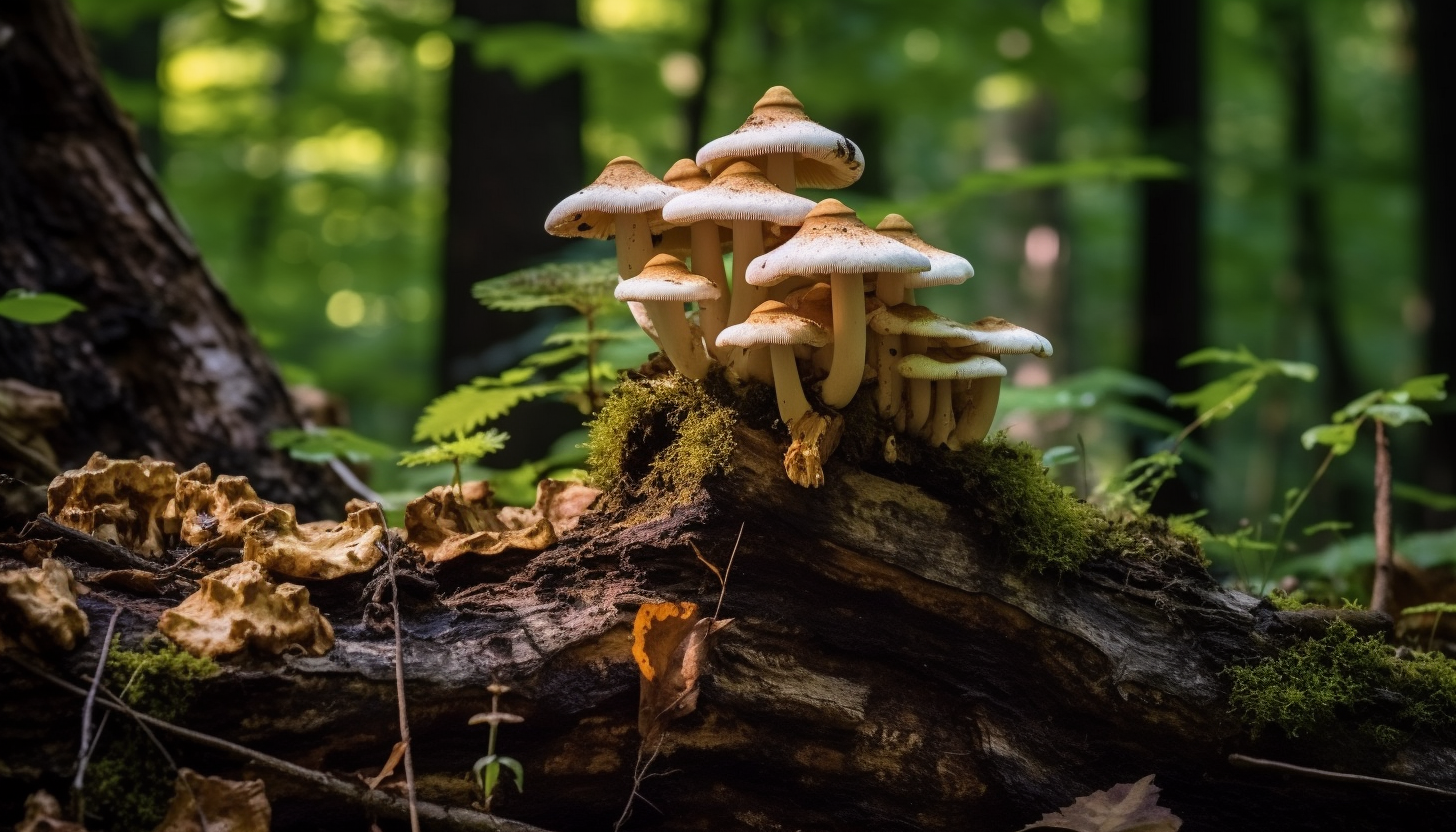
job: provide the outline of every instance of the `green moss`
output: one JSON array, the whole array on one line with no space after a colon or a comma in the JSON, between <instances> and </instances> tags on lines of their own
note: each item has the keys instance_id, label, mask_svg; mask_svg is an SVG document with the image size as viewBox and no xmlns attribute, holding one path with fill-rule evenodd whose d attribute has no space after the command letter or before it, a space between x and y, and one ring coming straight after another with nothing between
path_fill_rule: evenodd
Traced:
<instances>
[{"instance_id":1,"label":"green moss","mask_svg":"<svg viewBox=\"0 0 1456 832\"><path fill-rule=\"evenodd\" d=\"M1409 658L1399 658L1393 648L1377 637L1361 638L1350 624L1336 619L1321 638L1299 642L1254 665L1229 669L1233 682L1229 707L1242 718L1256 737L1268 725L1278 725L1291 738L1328 730L1344 723L1375 737L1395 742L1409 731L1456 732L1456 663L1436 653L1418 653Z\"/></svg>"},{"instance_id":2,"label":"green moss","mask_svg":"<svg viewBox=\"0 0 1456 832\"><path fill-rule=\"evenodd\" d=\"M641 497L640 514L653 516L691 498L706 477L725 470L734 448L733 428L739 414L705 389L704 385L673 375L629 381L618 386L590 426L588 464L594 480L613 498Z\"/></svg>"},{"instance_id":3,"label":"green moss","mask_svg":"<svg viewBox=\"0 0 1456 832\"><path fill-rule=\"evenodd\" d=\"M1204 568L1208 563L1204 555L1196 525L1184 518L1167 518L1149 515L1126 515L1111 519L1104 519L1104 524L1094 533L1095 545L1100 554L1111 557L1159 563L1172 559L1183 559Z\"/></svg>"},{"instance_id":4,"label":"green moss","mask_svg":"<svg viewBox=\"0 0 1456 832\"><path fill-rule=\"evenodd\" d=\"M1270 591L1267 596L1267 600L1277 609L1283 611L1296 611L1318 607L1318 605L1307 601L1308 595L1303 589L1297 589L1291 593L1287 593L1283 590L1277 588Z\"/></svg>"},{"instance_id":5,"label":"green moss","mask_svg":"<svg viewBox=\"0 0 1456 832\"><path fill-rule=\"evenodd\" d=\"M88 768L85 788L88 813L103 820L105 828L116 830L151 830L162 820L173 795L175 774L144 732L133 721L112 718L95 759ZM185 714L195 697L199 682L218 673L217 665L210 659L196 658L168 642L156 644L156 649L121 650L117 639L110 650L106 670L107 686L135 709L172 722Z\"/></svg>"}]
</instances>

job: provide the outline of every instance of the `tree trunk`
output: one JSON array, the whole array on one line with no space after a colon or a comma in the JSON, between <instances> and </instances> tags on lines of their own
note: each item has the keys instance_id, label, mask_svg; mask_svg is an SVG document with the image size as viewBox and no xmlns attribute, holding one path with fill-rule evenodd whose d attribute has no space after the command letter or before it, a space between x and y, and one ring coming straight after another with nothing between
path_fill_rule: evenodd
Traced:
<instances>
[{"instance_id":1,"label":"tree trunk","mask_svg":"<svg viewBox=\"0 0 1456 832\"><path fill-rule=\"evenodd\" d=\"M423 801L468 806L470 766L484 752L486 727L467 728L468 717L489 707L485 685L496 679L514 687L501 706L526 721L502 726L499 751L525 764L526 791L501 793L495 808L502 816L558 831L607 829L624 807L638 756L638 670L632 657L634 611L647 600L696 601L705 615L716 604L720 584L693 549L722 570L743 527L721 614L734 621L717 636L696 712L672 724L646 781L629 827L679 830L895 828L1008 832L1095 790L1156 773L1165 804L1194 828L1257 830L1416 828L1446 805L1441 800L1237 769L1227 762L1231 752L1453 788L1452 749L1416 737L1393 756L1358 731L1288 740L1272 727L1256 743L1228 708L1229 668L1345 616L1366 631L1389 629L1389 617L1367 612L1278 612L1262 600L1218 586L1189 553L1160 538L1145 542L1146 558L1099 557L1073 573L1037 574L1010 553L1018 533L983 510L996 495L949 486L940 455L869 472L831 461L825 488L807 491L787 483L778 437L739 425L728 473L711 477L667 515L633 520L645 504L619 494L621 508L586 515L577 530L540 555L466 556L424 575L405 569L404 648L416 775ZM378 771L395 740L393 637L362 623L367 592L359 580L314 585L314 599L334 622L339 641L324 657L226 663L224 674L206 685L186 724L304 765L341 773ZM22 672L0 675L0 770L29 781L72 764L80 701ZM91 672L110 603L124 604L123 644L132 645L172 600L131 598L101 588L82 599L92 622L92 641L63 662L72 679ZM279 828L359 829L365 816L264 772ZM214 775L236 768L236 762L169 740L185 764ZM68 542L61 556L85 554Z\"/></svg>"},{"instance_id":2,"label":"tree trunk","mask_svg":"<svg viewBox=\"0 0 1456 832\"><path fill-rule=\"evenodd\" d=\"M82 302L88 309L53 325L28 326L0 320L0 374L61 393L70 418L50 436L63 466L76 468L96 450L118 458L148 454L189 466L208 461L217 472L247 475L267 498L295 503L304 516L337 515L347 494L331 475L270 449L270 430L298 425L287 395L271 363L206 270L188 236L168 207L139 150L137 140L107 93L68 7L58 0L24 0L0 8L0 292L14 288L61 293Z\"/></svg>"}]
</instances>

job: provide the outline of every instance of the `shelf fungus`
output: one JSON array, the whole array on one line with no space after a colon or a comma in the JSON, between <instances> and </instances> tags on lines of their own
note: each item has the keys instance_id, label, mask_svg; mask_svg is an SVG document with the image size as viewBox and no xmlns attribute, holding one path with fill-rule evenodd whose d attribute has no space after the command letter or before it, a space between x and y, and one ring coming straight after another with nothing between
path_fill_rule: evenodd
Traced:
<instances>
[{"instance_id":1,"label":"shelf fungus","mask_svg":"<svg viewBox=\"0 0 1456 832\"><path fill-rule=\"evenodd\" d=\"M150 559L160 559L166 552L166 536L178 533L178 521L173 504L178 477L174 463L143 456L135 460L113 460L96 452L82 468L64 472L52 481L47 491L48 514L60 524L124 547Z\"/></svg>"},{"instance_id":2,"label":"shelf fungus","mask_svg":"<svg viewBox=\"0 0 1456 832\"><path fill-rule=\"evenodd\" d=\"M351 502L352 509L344 522L322 521L299 524L290 505L273 505L265 512L247 520L242 529L244 560L258 563L272 572L292 578L328 580L371 571L383 555L378 545L386 533L385 517L378 505L357 500Z\"/></svg>"},{"instance_id":3,"label":"shelf fungus","mask_svg":"<svg viewBox=\"0 0 1456 832\"><path fill-rule=\"evenodd\" d=\"M308 655L321 656L330 650L335 639L331 625L309 601L309 590L294 583L272 584L263 565L250 561L244 561L203 577L199 582L199 589L178 606L163 613L158 626L162 633L194 656L216 658L248 651L265 656L275 656L296 648Z\"/></svg>"},{"instance_id":4,"label":"shelf fungus","mask_svg":"<svg viewBox=\"0 0 1456 832\"><path fill-rule=\"evenodd\" d=\"M0 570L0 654L14 641L30 650L40 652L51 650L68 651L88 635L88 620L77 604L78 586L71 571L58 560L47 558L35 567Z\"/></svg>"},{"instance_id":5,"label":"shelf fungus","mask_svg":"<svg viewBox=\"0 0 1456 832\"><path fill-rule=\"evenodd\" d=\"M484 482L466 482L459 487L441 486L410 502L405 510L405 530L408 543L420 551L427 561L434 563L449 561L468 553L487 556L500 554L508 550L541 551L556 542L556 533L550 520L537 512L496 510L493 506L489 486ZM538 488L538 504L542 497Z\"/></svg>"}]
</instances>

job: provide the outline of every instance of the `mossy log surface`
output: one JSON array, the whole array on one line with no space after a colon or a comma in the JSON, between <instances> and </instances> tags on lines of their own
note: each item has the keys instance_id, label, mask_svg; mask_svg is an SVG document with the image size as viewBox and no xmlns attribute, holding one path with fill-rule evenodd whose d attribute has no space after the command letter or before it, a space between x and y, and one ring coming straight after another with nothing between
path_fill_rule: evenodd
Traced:
<instances>
[{"instance_id":1,"label":"mossy log surface","mask_svg":"<svg viewBox=\"0 0 1456 832\"><path fill-rule=\"evenodd\" d=\"M631 657L632 616L643 601L691 600L713 610L720 586L692 549L722 567L742 526L723 610L734 622L717 636L696 712L671 725L660 753L627 828L1013 830L1091 791L1156 773L1163 801L1193 829L1421 829L1456 801L1233 768L1230 752L1456 789L1456 750L1418 735L1393 750L1355 731L1292 740L1269 728L1257 742L1229 710L1227 666L1265 655L1309 628L1308 617L1221 587L1176 546L1134 559L1099 554L1076 571L1036 570L985 540L1010 540L1016 529L988 536L976 494L954 499L919 487L909 466L830 464L825 488L805 491L784 479L777 435L738 424L728 472L709 476L665 515L628 521L640 499L587 515L578 529L545 553L454 561L426 577L404 570L405 661L420 797L440 804L469 805L469 767L485 750L485 727L466 728L469 715L489 708L484 685L494 678L514 686L501 705L526 719L501 729L500 750L525 764L526 792L501 794L498 814L559 832L609 829L626 802L638 753L638 671ZM337 627L338 644L324 657L223 662L226 672L202 685L184 724L313 767L337 772L377 772L396 738L392 636L368 625L370 593L363 579L314 585L314 598ZM80 704L9 665L0 676L0 774L6 805L35 782L67 772L74 759ZM92 618L92 638L61 667L72 678L90 673L111 603L124 604L123 643L135 643L175 600L131 598L101 588L83 600ZM275 803L275 828L362 829L363 814L262 772ZM237 770L236 762L172 742L182 763L211 774ZM1355 626L1379 630L1389 619L1350 615Z\"/></svg>"}]
</instances>

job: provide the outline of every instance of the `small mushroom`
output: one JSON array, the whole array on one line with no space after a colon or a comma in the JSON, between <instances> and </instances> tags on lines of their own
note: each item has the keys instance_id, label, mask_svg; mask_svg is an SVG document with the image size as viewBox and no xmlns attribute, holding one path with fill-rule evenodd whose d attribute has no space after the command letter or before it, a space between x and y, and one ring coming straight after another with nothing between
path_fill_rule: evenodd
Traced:
<instances>
[{"instance_id":1,"label":"small mushroom","mask_svg":"<svg viewBox=\"0 0 1456 832\"><path fill-rule=\"evenodd\" d=\"M668 254L654 256L641 273L618 284L615 293L617 300L642 302L658 334L664 351L679 373L689 378L700 380L706 377L708 365L702 342L690 329L683 310L683 303L712 300L721 296L721 290L712 280L688 271L682 261Z\"/></svg>"},{"instance_id":2,"label":"small mushroom","mask_svg":"<svg viewBox=\"0 0 1456 832\"><path fill-rule=\"evenodd\" d=\"M163 612L157 626L162 633L192 655L215 658L249 650L266 655L278 655L296 645L308 655L321 656L330 650L334 641L333 628L316 607L309 603L309 591L300 585L285 583L274 586L262 565L251 561L243 561L200 578L198 590L176 607Z\"/></svg>"},{"instance_id":3,"label":"small mushroom","mask_svg":"<svg viewBox=\"0 0 1456 832\"><path fill-rule=\"evenodd\" d=\"M694 272L710 279L720 288L721 298L700 303L700 326L706 343L712 348L720 331L727 326L731 293L724 268L722 255L725 250L724 234L728 236L727 242L731 244L731 230L712 219L698 219L688 226L690 236L689 249L691 258L690 267ZM676 162L664 177L664 182L678 188L684 193L700 190L712 183L709 174L688 158Z\"/></svg>"},{"instance_id":4,"label":"small mushroom","mask_svg":"<svg viewBox=\"0 0 1456 832\"><path fill-rule=\"evenodd\" d=\"M952 382L958 380L998 379L1006 375L1006 368L993 358L981 355L954 356L939 350L932 350L925 354L906 355L896 362L896 369L904 378L935 383L935 412L930 420L929 441L933 447L947 443L957 425L953 404Z\"/></svg>"},{"instance_id":5,"label":"small mushroom","mask_svg":"<svg viewBox=\"0 0 1456 832\"><path fill-rule=\"evenodd\" d=\"M925 307L908 304L887 307L868 322L870 329L880 337L876 363L878 371L877 401L882 418L899 420L902 384L900 373L895 370L896 362L904 356L925 353L933 340L938 343L953 339L964 341L972 336L966 326L937 314ZM925 379L911 381L903 397L906 403L904 430L911 433L920 432L930 418L932 402L932 385Z\"/></svg>"},{"instance_id":6,"label":"small mushroom","mask_svg":"<svg viewBox=\"0 0 1456 832\"><path fill-rule=\"evenodd\" d=\"M1052 345L1047 339L1032 331L995 317L986 317L965 326L972 334L969 338L953 340L947 342L957 351L993 357L1008 354L1030 354L1045 358L1053 354ZM999 400L1000 380L999 376L972 380L969 391L970 405L959 417L955 431L954 441L963 446L982 441L989 433Z\"/></svg>"},{"instance_id":7,"label":"small mushroom","mask_svg":"<svg viewBox=\"0 0 1456 832\"><path fill-rule=\"evenodd\" d=\"M711 141L698 152L695 162L716 176L736 160L753 161L779 189L792 193L798 186L814 188L842 188L854 183L863 173L864 160L858 148L847 138L818 124L807 117L802 104L787 87L775 86L766 91L742 126L731 134Z\"/></svg>"},{"instance_id":8,"label":"small mushroom","mask_svg":"<svg viewBox=\"0 0 1456 832\"><path fill-rule=\"evenodd\" d=\"M916 272L930 268L927 257L866 227L847 206L835 199L825 199L809 212L800 230L787 243L751 262L746 275L747 282L761 286L774 285L793 275L822 275L830 283L833 303L834 351L830 371L821 390L823 401L832 408L843 408L852 400L864 378L866 339L865 333L864 272Z\"/></svg>"},{"instance_id":9,"label":"small mushroom","mask_svg":"<svg viewBox=\"0 0 1456 832\"><path fill-rule=\"evenodd\" d=\"M932 264L929 270L911 274L886 273L879 275L876 287L877 296L888 306L914 302L913 289L947 285L957 285L974 276L974 269L965 258L932 246L919 237L912 225L900 215L891 213L876 226L876 231L926 255Z\"/></svg>"}]
</instances>

